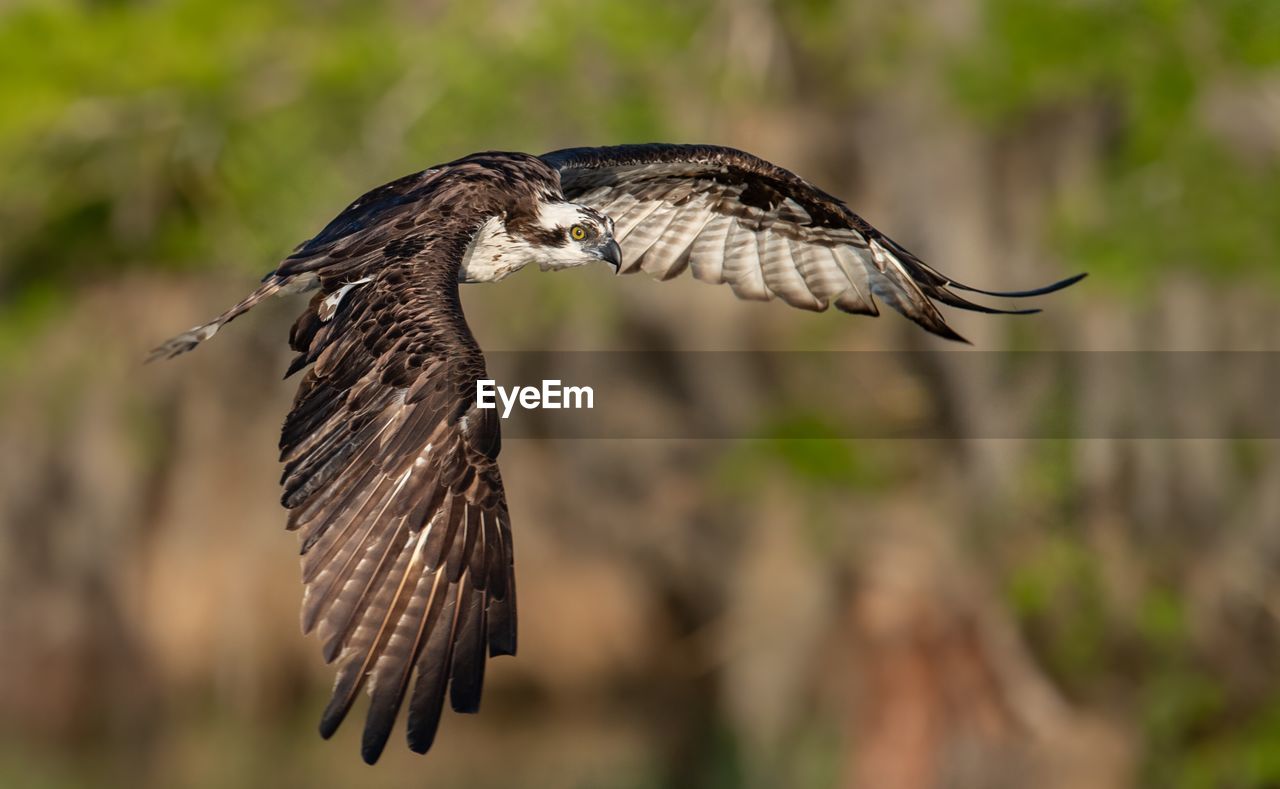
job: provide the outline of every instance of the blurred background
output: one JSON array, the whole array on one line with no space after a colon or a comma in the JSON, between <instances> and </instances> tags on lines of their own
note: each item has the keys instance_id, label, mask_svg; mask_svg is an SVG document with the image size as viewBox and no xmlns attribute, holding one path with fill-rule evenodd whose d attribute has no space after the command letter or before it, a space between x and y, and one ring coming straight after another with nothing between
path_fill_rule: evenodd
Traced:
<instances>
[{"instance_id":1,"label":"blurred background","mask_svg":"<svg viewBox=\"0 0 1280 789\"><path fill-rule=\"evenodd\" d=\"M937 341L893 314L877 320L752 303L694 281L613 280L603 269L550 276L527 270L501 286L468 286L463 296L471 325L486 350L635 348L668 354L673 370L694 363L682 350L945 350L944 364L880 377L886 418L905 401L946 415L946 439L509 440L502 456L514 524L521 606L520 656L492 661L481 715L447 715L433 752L419 759L394 740L376 769L361 764L352 720L327 744L314 733L333 675L298 629L299 570L277 495L276 433L292 396L285 337L299 302L266 304L187 358L143 367L148 348L222 310L361 191L405 173L484 148L527 150L653 140L721 143L747 149L807 176L941 270L978 286L1025 288L1082 270L1092 274L1031 319L955 314L954 325L981 350L1277 351L1280 342L1280 4L1270 0L988 0L834 1L300 0L12 0L0 3L0 779L3 787L433 786L438 787L1280 787L1280 454L1276 442L1232 433L1230 409L1201 409L1196 439L985 439L992 418L1098 425L1141 419L1150 402L1091 380L1044 405L1016 375L997 399L966 384L965 349ZM669 400L634 405L670 420L694 405ZM779 418L807 419L822 404L778 402Z\"/></svg>"}]
</instances>

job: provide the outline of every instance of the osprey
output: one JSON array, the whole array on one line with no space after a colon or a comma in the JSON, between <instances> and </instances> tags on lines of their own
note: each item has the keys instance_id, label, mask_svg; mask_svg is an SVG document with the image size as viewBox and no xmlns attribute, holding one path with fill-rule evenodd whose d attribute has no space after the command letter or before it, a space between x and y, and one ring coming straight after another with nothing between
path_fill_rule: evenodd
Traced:
<instances>
[{"instance_id":1,"label":"osprey","mask_svg":"<svg viewBox=\"0 0 1280 789\"><path fill-rule=\"evenodd\" d=\"M486 377L484 358L464 319L458 283L496 281L531 263L551 271L603 261L622 274L642 270L665 280L686 271L706 282L728 284L740 299L781 300L797 308L877 315L877 298L934 334L960 341L934 303L989 313L1036 310L1001 310L970 303L955 291L1010 297L1036 296L1071 285L1080 275L1037 290L999 293L967 287L935 271L847 208L844 203L786 170L739 150L714 146L651 144L562 150L539 156L506 152L481 152L395 180L360 197L267 275L255 292L220 316L157 347L151 358L171 357L189 350L271 295L316 291L289 335L297 355L287 374L307 369L283 427L280 444L287 526L301 535L304 633L319 632L325 661L337 663L336 684L319 726L322 737L332 736L363 687L372 696L361 743L364 761L376 761L406 700L408 745L421 754L433 744L446 693L455 712L477 711L487 657L516 653L516 612L510 520L497 461L501 444L496 411L476 408L476 380Z\"/></svg>"}]
</instances>

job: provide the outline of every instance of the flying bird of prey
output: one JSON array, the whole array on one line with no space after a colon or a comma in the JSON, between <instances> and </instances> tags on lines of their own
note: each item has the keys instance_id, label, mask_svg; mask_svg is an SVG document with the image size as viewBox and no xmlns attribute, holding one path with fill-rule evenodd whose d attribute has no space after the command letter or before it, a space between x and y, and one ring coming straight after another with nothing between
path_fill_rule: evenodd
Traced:
<instances>
[{"instance_id":1,"label":"flying bird of prey","mask_svg":"<svg viewBox=\"0 0 1280 789\"><path fill-rule=\"evenodd\" d=\"M532 262L549 271L603 261L620 273L644 271L665 280L689 270L697 280L727 284L740 299L780 300L802 309L877 315L876 297L934 334L958 341L936 304L984 312L1014 312L973 304L956 291L1014 298L1041 295L1074 283L1079 276L1036 290L999 293L964 286L933 270L831 196L786 170L739 150L713 146L652 144L560 150L540 156L503 152L483 152L406 176L362 195L266 276L255 292L220 316L157 347L151 358L176 356L214 335L222 326L270 296L311 291L315 294L291 330L290 343L297 354L287 374L306 370L282 430L283 494L289 529L300 532L304 591L302 628L319 633L325 661L338 664L335 686L319 727L324 738L333 735L363 688L371 695L361 753L370 764L380 756L402 705L407 702L408 747L425 753L434 741L445 697L459 713L478 710L487 657L516 651L516 612L510 520L497 461L500 445L497 411L476 408L476 380L486 377L484 357L463 318L458 283L498 281Z\"/></svg>"}]
</instances>

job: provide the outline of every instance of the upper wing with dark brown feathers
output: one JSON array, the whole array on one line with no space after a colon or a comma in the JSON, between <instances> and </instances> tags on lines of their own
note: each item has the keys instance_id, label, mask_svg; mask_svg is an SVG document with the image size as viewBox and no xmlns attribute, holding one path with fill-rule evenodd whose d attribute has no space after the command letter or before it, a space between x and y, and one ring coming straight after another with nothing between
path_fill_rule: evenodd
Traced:
<instances>
[{"instance_id":1,"label":"upper wing with dark brown feathers","mask_svg":"<svg viewBox=\"0 0 1280 789\"><path fill-rule=\"evenodd\" d=\"M1004 293L979 290L948 279L871 226L839 200L784 169L739 150L717 146L649 144L559 150L540 157L559 171L565 198L597 208L614 219L624 257L621 272L645 271L666 280L690 268L697 279L728 284L740 298L763 300L779 297L794 306L821 312L831 303L845 312L878 315L873 295L930 331L951 339L961 339L944 321L934 302L981 312L1032 312L1036 310L1001 310L971 303L954 293L954 289L1014 298L1046 294L1076 282L1083 274L1040 289Z\"/></svg>"},{"instance_id":2,"label":"upper wing with dark brown feathers","mask_svg":"<svg viewBox=\"0 0 1280 789\"><path fill-rule=\"evenodd\" d=\"M478 707L487 656L515 653L516 629L513 565L509 519L496 458L501 444L495 411L475 409L475 381L485 375L484 360L465 324L458 301L455 266L422 264L434 253L430 244L416 256L389 261L335 303L322 291L294 327L290 342L300 354L294 370L310 364L282 432L283 503L289 510L289 527L301 535L304 584L303 629L320 634L325 660L337 663L338 677L319 729L326 738L336 730L363 686L372 695L361 750L370 764L381 754L404 698L408 699L408 743L413 750L425 753L434 739L447 687L453 709L473 713Z\"/></svg>"}]
</instances>

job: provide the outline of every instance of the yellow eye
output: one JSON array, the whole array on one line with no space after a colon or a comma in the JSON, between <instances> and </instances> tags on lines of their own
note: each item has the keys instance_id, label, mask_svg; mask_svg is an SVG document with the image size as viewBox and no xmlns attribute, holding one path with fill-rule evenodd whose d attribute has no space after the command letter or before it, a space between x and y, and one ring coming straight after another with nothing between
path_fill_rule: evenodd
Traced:
<instances>
[{"instance_id":1,"label":"yellow eye","mask_svg":"<svg viewBox=\"0 0 1280 789\"><path fill-rule=\"evenodd\" d=\"M573 225L570 230L570 235L573 240L581 241L586 237L587 233L584 227L580 225Z\"/></svg>"}]
</instances>

